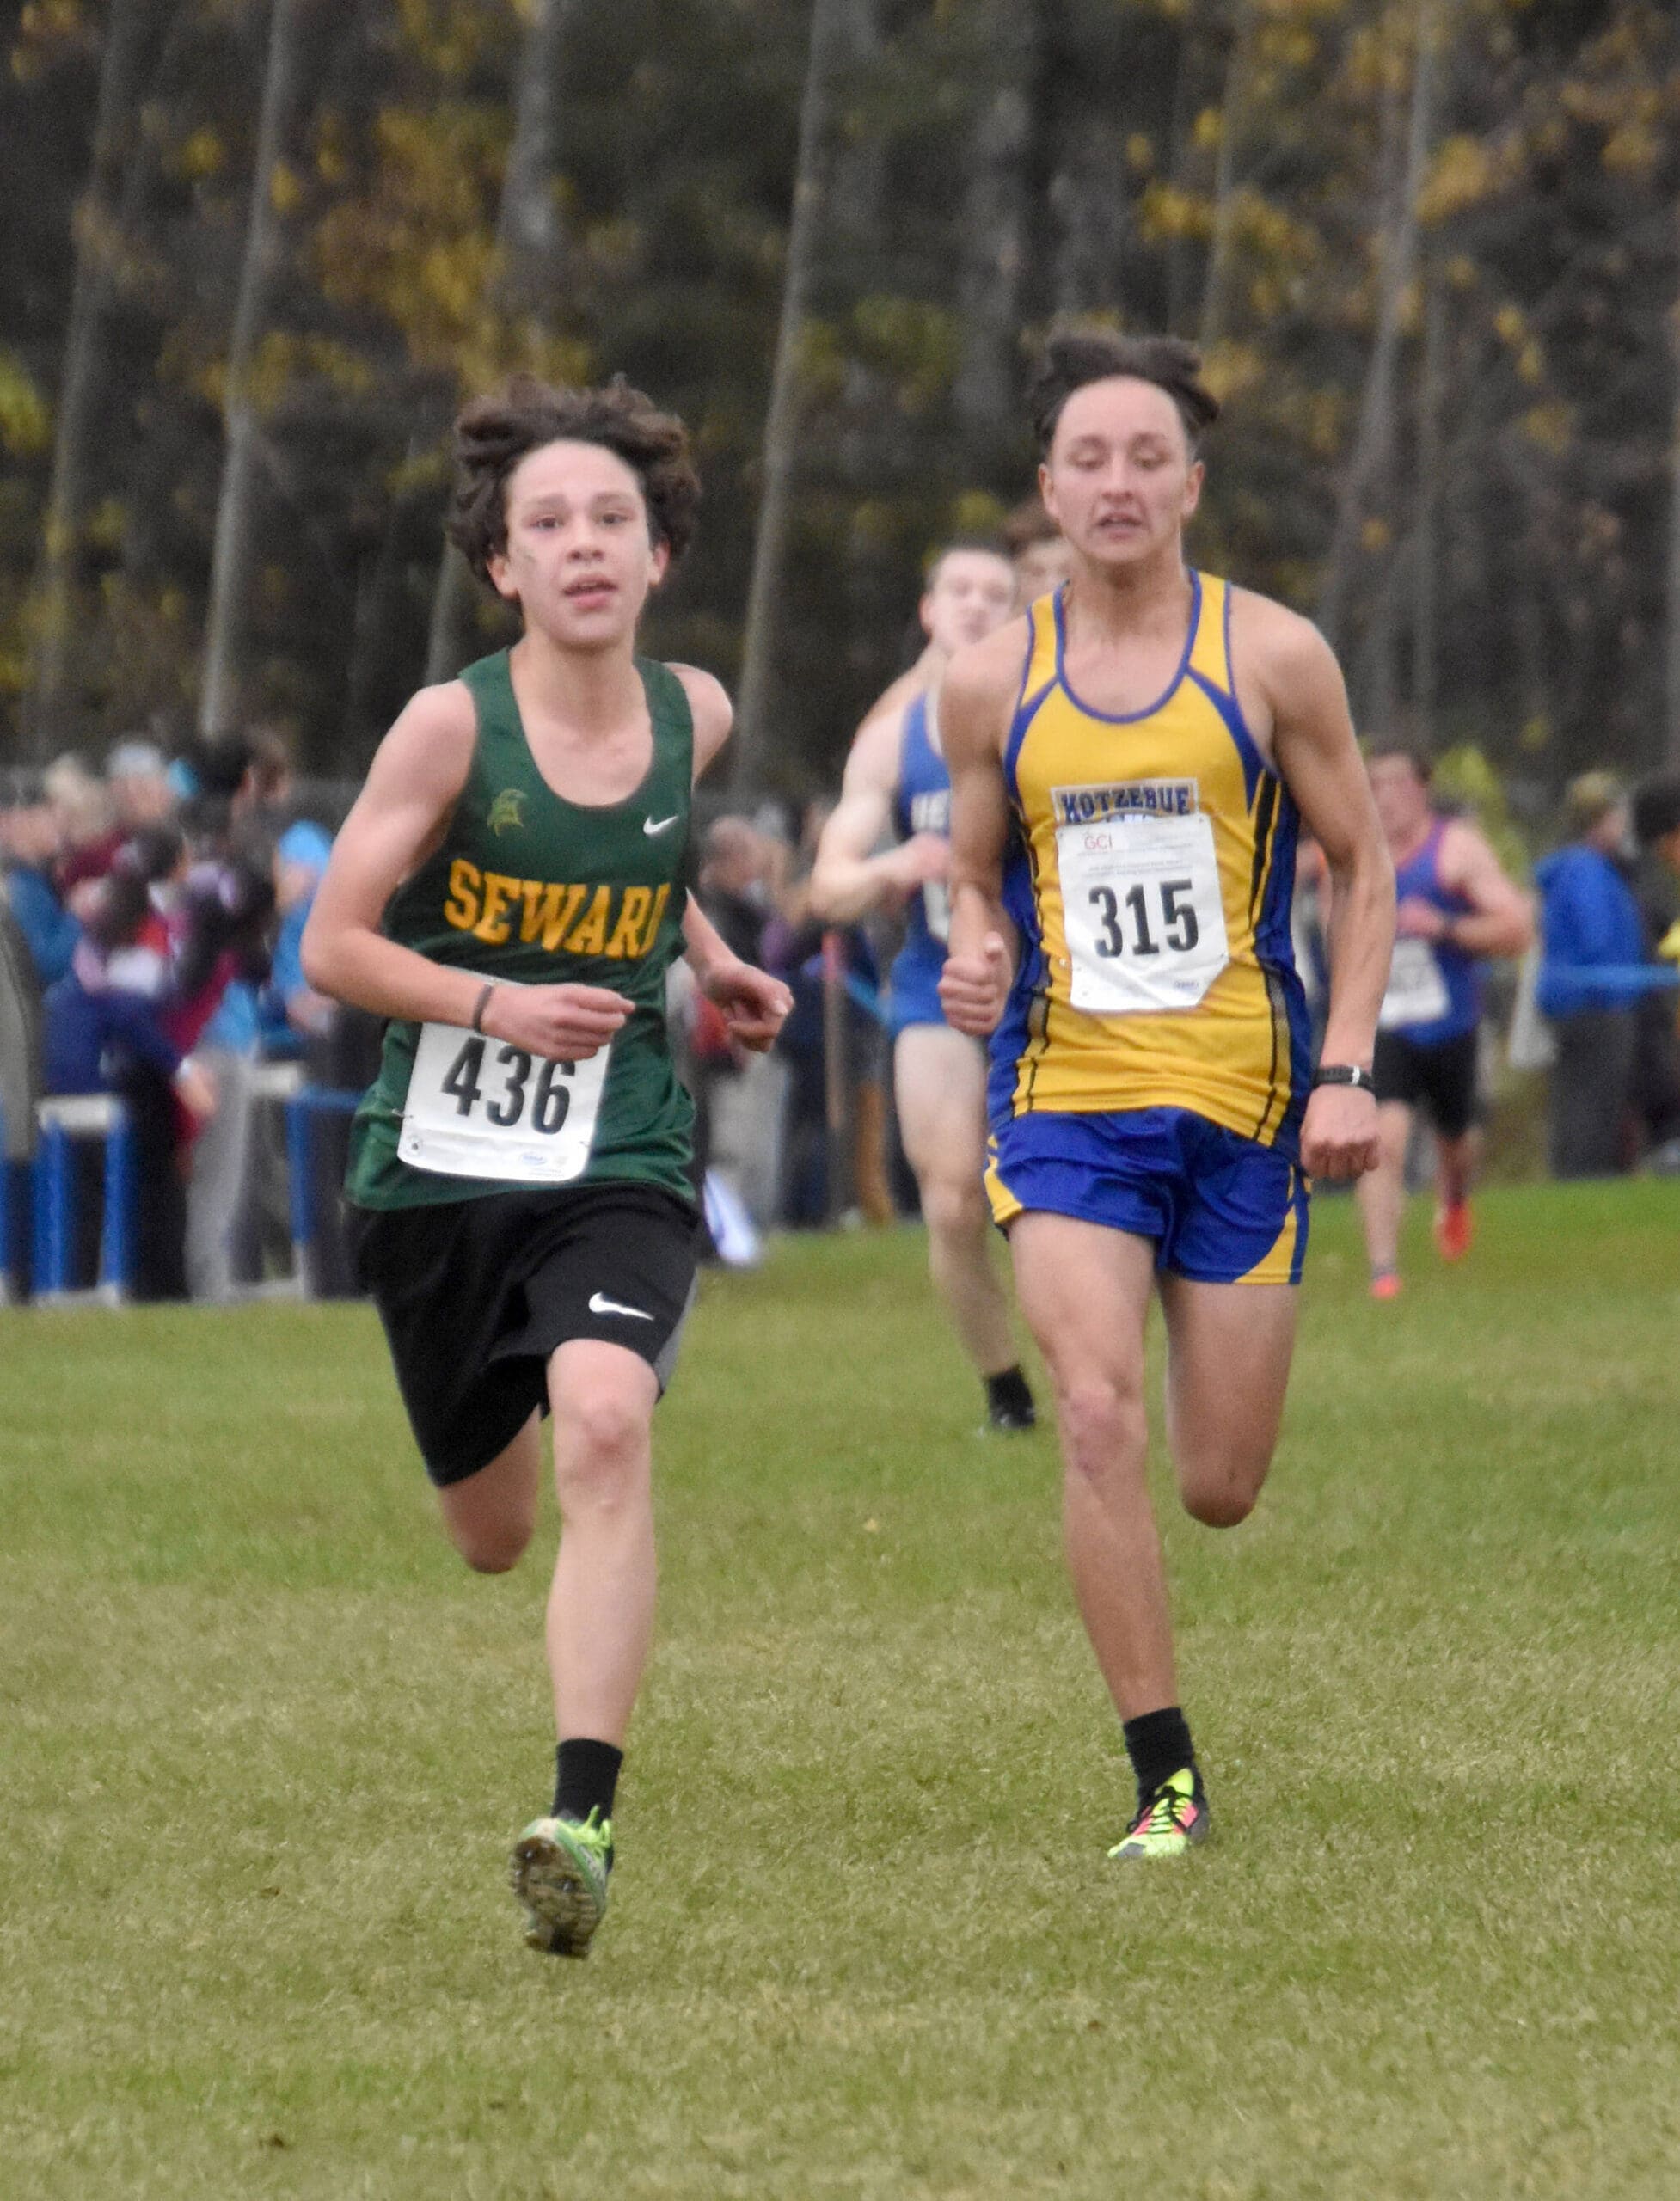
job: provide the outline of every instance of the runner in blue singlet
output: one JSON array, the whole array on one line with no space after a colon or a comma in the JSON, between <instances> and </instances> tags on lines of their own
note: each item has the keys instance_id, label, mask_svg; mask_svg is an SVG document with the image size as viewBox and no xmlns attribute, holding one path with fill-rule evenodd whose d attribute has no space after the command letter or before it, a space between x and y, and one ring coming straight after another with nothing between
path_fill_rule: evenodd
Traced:
<instances>
[{"instance_id":1,"label":"runner in blue singlet","mask_svg":"<svg viewBox=\"0 0 1680 2201\"><path fill-rule=\"evenodd\" d=\"M894 1045L894 1093L904 1148L918 1184L933 1276L966 1352L985 1385L990 1425L1012 1430L1033 1425L1033 1398L1021 1371L1006 1297L991 1265L990 1218L982 1184L985 1131L984 1050L946 1025L937 992L948 930L947 889L949 782L937 735L937 681L952 652L990 634L1010 616L1015 581L1008 560L994 549L953 546L935 560L919 610L929 642L910 693L885 698L860 727L846 769L841 800L824 830L810 886L813 911L830 923L850 924L881 908L904 908L907 937L891 972L887 1018Z\"/></svg>"},{"instance_id":2,"label":"runner in blue singlet","mask_svg":"<svg viewBox=\"0 0 1680 2201\"><path fill-rule=\"evenodd\" d=\"M1405 1161L1415 1109L1424 1107L1435 1138L1438 1195L1434 1241L1444 1260L1457 1260L1468 1252L1474 1230L1468 1196L1476 1154L1477 1057L1481 1010L1480 960L1490 955L1520 955L1533 935L1528 898L1507 877L1483 836L1466 820L1442 817L1431 806L1428 763L1406 748L1379 746L1368 760L1373 796L1395 867L1397 907L1394 958L1381 1011L1373 1068L1382 1138L1380 1165L1358 1184L1374 1297L1390 1299L1399 1293L1398 1242L1405 1197Z\"/></svg>"}]
</instances>

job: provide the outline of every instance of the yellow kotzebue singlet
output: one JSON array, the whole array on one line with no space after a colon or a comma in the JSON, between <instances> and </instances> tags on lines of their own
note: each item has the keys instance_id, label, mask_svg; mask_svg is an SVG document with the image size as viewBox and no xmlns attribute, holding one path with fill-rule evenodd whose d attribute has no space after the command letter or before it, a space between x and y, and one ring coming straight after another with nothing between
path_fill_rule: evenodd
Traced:
<instances>
[{"instance_id":1,"label":"yellow kotzebue singlet","mask_svg":"<svg viewBox=\"0 0 1680 2201\"><path fill-rule=\"evenodd\" d=\"M1309 1077L1308 1015L1289 934L1298 818L1288 790L1256 748L1236 702L1230 661L1230 589L1224 580L1193 573L1189 628L1182 659L1165 693L1150 708L1129 716L1102 713L1080 700L1066 682L1064 591L1030 606L1027 663L1004 761L1020 836L1005 877L1005 904L1021 932L1023 951L1008 1008L993 1039L990 1096L993 1122L1027 1113L1183 1108L1261 1143L1294 1153Z\"/></svg>"}]
</instances>

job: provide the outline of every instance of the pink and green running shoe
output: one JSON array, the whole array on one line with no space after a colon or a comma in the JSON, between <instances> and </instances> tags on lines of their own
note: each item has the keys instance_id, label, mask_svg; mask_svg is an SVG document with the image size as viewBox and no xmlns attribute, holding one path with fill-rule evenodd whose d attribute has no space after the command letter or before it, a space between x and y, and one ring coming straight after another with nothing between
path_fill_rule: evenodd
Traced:
<instances>
[{"instance_id":1,"label":"pink and green running shoe","mask_svg":"<svg viewBox=\"0 0 1680 2201\"><path fill-rule=\"evenodd\" d=\"M592 1810L586 1821L543 1817L530 1823L514 1845L508 1868L512 1892L526 1910L526 1945L555 1955L583 1959L605 1913L613 1853L612 1823Z\"/></svg>"},{"instance_id":2,"label":"pink and green running shoe","mask_svg":"<svg viewBox=\"0 0 1680 2201\"><path fill-rule=\"evenodd\" d=\"M1107 1851L1110 1859L1126 1861L1179 1857L1207 1838L1211 1825L1205 1796L1194 1769L1186 1766L1172 1775L1141 1806L1122 1841Z\"/></svg>"}]
</instances>

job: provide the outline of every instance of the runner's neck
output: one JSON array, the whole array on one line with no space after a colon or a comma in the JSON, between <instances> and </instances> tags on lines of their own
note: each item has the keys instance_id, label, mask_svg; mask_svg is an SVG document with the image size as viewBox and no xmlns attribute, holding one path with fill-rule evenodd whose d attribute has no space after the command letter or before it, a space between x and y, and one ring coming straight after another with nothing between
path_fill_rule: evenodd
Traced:
<instances>
[{"instance_id":1,"label":"runner's neck","mask_svg":"<svg viewBox=\"0 0 1680 2201\"><path fill-rule=\"evenodd\" d=\"M1432 812L1426 817L1419 831L1401 841L1389 841L1389 853L1396 869L1411 861L1425 849L1440 822Z\"/></svg>"},{"instance_id":2,"label":"runner's neck","mask_svg":"<svg viewBox=\"0 0 1680 2201\"><path fill-rule=\"evenodd\" d=\"M624 800L643 782L651 765L653 743L652 716L634 654L634 636L600 653L563 651L539 634L528 633L509 653L509 675L527 747L543 779L560 798L592 806Z\"/></svg>"},{"instance_id":3,"label":"runner's neck","mask_svg":"<svg viewBox=\"0 0 1680 2201\"><path fill-rule=\"evenodd\" d=\"M645 696L635 659L635 634L600 651L568 650L536 630L529 630L509 652L510 674L529 730L533 718L546 727L561 727L578 745L610 744L636 716L645 716Z\"/></svg>"},{"instance_id":4,"label":"runner's neck","mask_svg":"<svg viewBox=\"0 0 1680 2201\"><path fill-rule=\"evenodd\" d=\"M1187 627L1193 595L1191 576L1177 548L1168 559L1118 571L1086 561L1077 565L1064 590L1064 616L1070 638L1076 624L1101 642L1133 641L1144 635L1159 636L1175 629L1180 641Z\"/></svg>"}]
</instances>

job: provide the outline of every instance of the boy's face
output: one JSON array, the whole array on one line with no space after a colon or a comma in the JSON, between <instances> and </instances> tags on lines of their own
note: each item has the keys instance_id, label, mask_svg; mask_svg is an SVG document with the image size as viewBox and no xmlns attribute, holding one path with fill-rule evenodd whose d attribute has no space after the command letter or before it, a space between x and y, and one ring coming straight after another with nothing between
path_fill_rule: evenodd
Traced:
<instances>
[{"instance_id":1,"label":"boy's face","mask_svg":"<svg viewBox=\"0 0 1680 2201\"><path fill-rule=\"evenodd\" d=\"M1002 556L986 550L956 549L947 552L940 560L920 607L921 623L932 641L949 653L982 640L1008 619L1013 609L1014 586L1011 569Z\"/></svg>"},{"instance_id":2,"label":"boy's face","mask_svg":"<svg viewBox=\"0 0 1680 2201\"><path fill-rule=\"evenodd\" d=\"M1116 570L1138 565L1176 547L1180 531L1198 505L1205 469L1192 456L1184 424L1174 401L1164 389L1135 377L1116 375L1075 389L1063 408L1040 477L1042 500L1076 554L1098 567Z\"/></svg>"},{"instance_id":3,"label":"boy's face","mask_svg":"<svg viewBox=\"0 0 1680 2201\"><path fill-rule=\"evenodd\" d=\"M1059 586L1070 575L1070 549L1064 538L1058 535L1026 544L1016 555L1014 561L1016 610L1021 610Z\"/></svg>"},{"instance_id":4,"label":"boy's face","mask_svg":"<svg viewBox=\"0 0 1680 2201\"><path fill-rule=\"evenodd\" d=\"M503 489L507 549L487 560L490 576L500 594L519 605L528 627L538 628L563 647L590 651L615 647L633 633L647 595L663 576L669 561L666 547L651 542L647 500L636 472L615 453L596 444L562 439L530 451L512 471Z\"/></svg>"},{"instance_id":5,"label":"boy's face","mask_svg":"<svg viewBox=\"0 0 1680 2201\"><path fill-rule=\"evenodd\" d=\"M1411 757L1396 752L1375 756L1369 763L1368 773L1379 822L1391 847L1404 848L1426 830L1432 813L1428 787Z\"/></svg>"}]
</instances>

